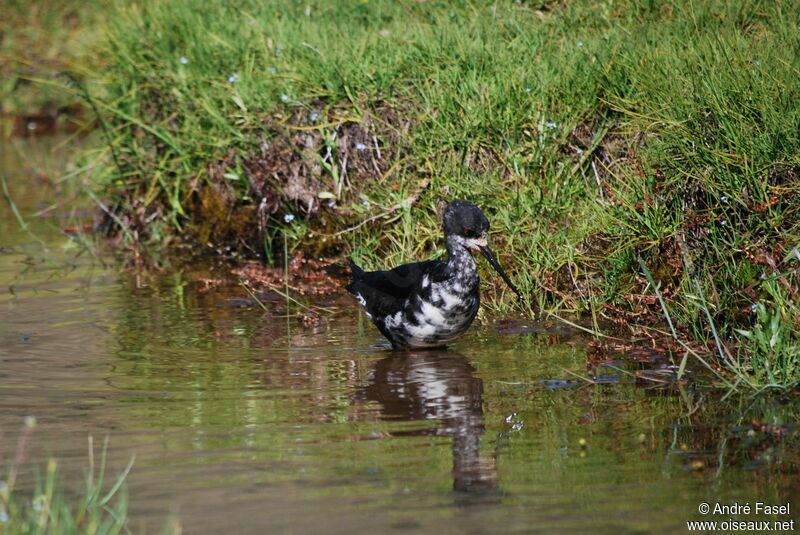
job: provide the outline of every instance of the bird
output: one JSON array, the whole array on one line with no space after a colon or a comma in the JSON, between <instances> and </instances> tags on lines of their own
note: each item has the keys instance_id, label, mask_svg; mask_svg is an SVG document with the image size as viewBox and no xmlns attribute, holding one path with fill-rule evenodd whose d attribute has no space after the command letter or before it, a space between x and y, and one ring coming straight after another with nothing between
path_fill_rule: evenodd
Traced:
<instances>
[{"instance_id":1,"label":"bird","mask_svg":"<svg viewBox=\"0 0 800 535\"><path fill-rule=\"evenodd\" d=\"M441 347L463 335L476 317L480 305L479 278L476 262L472 255L472 251L480 251L520 300L524 301L522 294L508 277L488 245L489 221L480 209L469 201L453 200L446 207L443 217L443 230L448 258L404 264L387 271L365 271L350 259L351 281L345 288L354 296L369 318L395 349L430 348Z\"/></svg>"}]
</instances>

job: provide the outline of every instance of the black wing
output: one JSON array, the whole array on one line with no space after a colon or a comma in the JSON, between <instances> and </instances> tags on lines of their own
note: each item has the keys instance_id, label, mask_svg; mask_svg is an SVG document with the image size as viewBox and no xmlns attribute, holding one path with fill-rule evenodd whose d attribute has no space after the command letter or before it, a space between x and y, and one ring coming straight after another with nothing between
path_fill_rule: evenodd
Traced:
<instances>
[{"instance_id":1,"label":"black wing","mask_svg":"<svg viewBox=\"0 0 800 535\"><path fill-rule=\"evenodd\" d=\"M365 272L350 260L353 280L346 288L352 294L362 296L365 302L365 309L375 318L381 318L395 313L401 309L406 299L416 290L420 287L423 278L426 274L434 281L442 280L445 275L446 263L436 260L432 260L401 265L391 270L383 271Z\"/></svg>"}]
</instances>

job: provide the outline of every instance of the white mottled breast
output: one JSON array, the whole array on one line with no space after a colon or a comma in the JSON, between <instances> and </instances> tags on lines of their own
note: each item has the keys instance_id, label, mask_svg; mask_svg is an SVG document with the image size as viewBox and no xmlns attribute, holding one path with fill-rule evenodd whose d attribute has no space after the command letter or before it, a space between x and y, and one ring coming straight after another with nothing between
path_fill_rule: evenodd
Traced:
<instances>
[{"instance_id":1,"label":"white mottled breast","mask_svg":"<svg viewBox=\"0 0 800 535\"><path fill-rule=\"evenodd\" d=\"M428 347L441 345L459 337L469 328L477 313L479 306L479 299L476 287L478 283L477 274L468 272L469 277L459 277L440 283L433 283L428 280L423 280L422 287L430 285L430 299L419 297L409 302L404 311L387 320L387 326L398 328L405 317L413 316L414 322L406 321L404 327L397 330L404 333L405 344L414 347Z\"/></svg>"}]
</instances>

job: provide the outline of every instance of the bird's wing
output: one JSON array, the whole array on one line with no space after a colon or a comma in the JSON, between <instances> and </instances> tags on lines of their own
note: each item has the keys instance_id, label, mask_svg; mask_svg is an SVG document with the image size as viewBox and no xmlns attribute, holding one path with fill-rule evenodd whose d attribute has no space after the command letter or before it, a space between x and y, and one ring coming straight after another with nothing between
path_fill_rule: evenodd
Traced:
<instances>
[{"instance_id":1,"label":"bird's wing","mask_svg":"<svg viewBox=\"0 0 800 535\"><path fill-rule=\"evenodd\" d=\"M434 281L439 280L443 277L446 264L437 260L430 260L421 262L406 264L387 271L365 272L351 262L351 267L353 274L353 281L347 286L347 290L354 295L359 295L365 300L365 309L374 317L381 317L393 314L401 309L405 301L421 284L423 277L427 275Z\"/></svg>"}]
</instances>

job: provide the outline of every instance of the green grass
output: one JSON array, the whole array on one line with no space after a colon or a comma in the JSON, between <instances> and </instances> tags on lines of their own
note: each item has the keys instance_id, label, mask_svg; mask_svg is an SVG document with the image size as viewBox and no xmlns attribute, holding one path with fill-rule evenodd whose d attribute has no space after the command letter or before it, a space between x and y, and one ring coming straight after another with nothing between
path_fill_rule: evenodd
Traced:
<instances>
[{"instance_id":1,"label":"green grass","mask_svg":"<svg viewBox=\"0 0 800 535\"><path fill-rule=\"evenodd\" d=\"M800 16L797 2L734 1L484 2L348 1L328 2L173 0L120 8L112 20L96 101L108 123L107 139L113 155L96 181L124 227L124 242L162 248L179 237L213 250L269 258L280 256L286 231L292 245L317 253L350 254L373 269L441 252L437 208L442 200L467 197L489 214L496 250L535 309L602 317L635 314L650 322L662 313L637 258L649 268L670 316L686 338L704 343L758 384L798 384L798 321L798 189L800 174ZM495 289L487 303L500 310L514 299L491 277ZM288 212L299 217L289 225L282 220Z\"/></svg>"},{"instance_id":2,"label":"green grass","mask_svg":"<svg viewBox=\"0 0 800 535\"><path fill-rule=\"evenodd\" d=\"M105 30L104 16L110 11L111 0L5 0L0 21L0 113L11 115L43 112L54 113L79 103L80 99L60 73L70 72L82 78L99 66L98 46Z\"/></svg>"},{"instance_id":3,"label":"green grass","mask_svg":"<svg viewBox=\"0 0 800 535\"><path fill-rule=\"evenodd\" d=\"M85 475L85 487L77 498L65 491L59 478L58 461L52 457L48 462L43 477L38 477L33 492L17 489L17 478L26 461L32 433L36 424L34 418L28 418L20 434L17 447L12 458L6 460L4 479L0 488L0 533L6 535L27 534L76 534L107 535L116 534L126 530L127 510L127 497L124 486L125 480L133 464L133 460L121 474L109 485L106 481L106 464L107 440L103 445L99 462L95 464L93 442L89 439L89 467Z\"/></svg>"}]
</instances>

